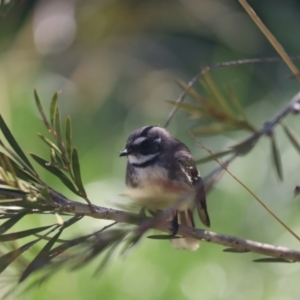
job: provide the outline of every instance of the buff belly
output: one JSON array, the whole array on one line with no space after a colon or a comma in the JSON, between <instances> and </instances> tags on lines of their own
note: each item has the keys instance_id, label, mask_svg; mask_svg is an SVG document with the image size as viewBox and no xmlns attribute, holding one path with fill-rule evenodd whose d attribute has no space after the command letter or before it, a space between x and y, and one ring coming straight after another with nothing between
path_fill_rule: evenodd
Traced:
<instances>
[{"instance_id":1,"label":"buff belly","mask_svg":"<svg viewBox=\"0 0 300 300\"><path fill-rule=\"evenodd\" d=\"M132 188L128 189L122 194L129 197L139 205L142 207L145 207L151 210L162 210L172 206L176 206L176 210L186 210L192 206L191 199L193 199L193 195L192 191L185 190L181 189L174 189L174 192L170 192L170 190L162 185L154 184L150 184L137 188Z\"/></svg>"}]
</instances>

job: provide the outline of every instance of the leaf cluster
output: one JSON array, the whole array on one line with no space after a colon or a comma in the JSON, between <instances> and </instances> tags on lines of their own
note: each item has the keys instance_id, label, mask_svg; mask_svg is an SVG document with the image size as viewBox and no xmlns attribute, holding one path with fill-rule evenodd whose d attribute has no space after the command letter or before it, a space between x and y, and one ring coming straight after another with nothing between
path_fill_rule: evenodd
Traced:
<instances>
[{"instance_id":1,"label":"leaf cluster","mask_svg":"<svg viewBox=\"0 0 300 300\"><path fill-rule=\"evenodd\" d=\"M23 281L36 271L48 267L44 275L35 283L41 283L56 271L68 264L72 265L71 269L78 269L102 253L103 258L96 272L101 271L119 244L127 239L129 241L125 243L124 251L139 240L129 227L125 227L117 229L108 229L116 224L116 222L88 235L76 237L72 239L60 239L61 234L68 228L82 219L83 215L75 215L60 212L61 205L65 205L69 202L63 204L58 201L66 198L46 184L41 178L13 136L0 114L0 128L7 142L0 140L0 146L4 150L0 152L0 219L7 220L0 225L0 241L7 250L12 242L20 239L29 238L33 239L19 247L13 246L13 250L7 252L0 257L0 274L15 261L21 258L23 254L41 241L47 242L32 260L27 262L27 266L20 273L19 282ZM33 153L29 154L38 164L54 175L70 190L88 202L91 212L94 208L88 198L82 183L78 153L76 148L72 147L72 135L71 120L69 115L66 119L64 133L62 128L60 112L57 101L59 93L55 93L51 101L49 118L47 118L38 95L34 90L35 101L43 121L50 135L52 140L42 134L38 134L42 141L49 147L50 153L49 161ZM51 214L56 216L56 223L40 227L6 233L25 217L32 214ZM76 245L76 251L70 252ZM64 215L64 220L60 217Z\"/></svg>"}]
</instances>

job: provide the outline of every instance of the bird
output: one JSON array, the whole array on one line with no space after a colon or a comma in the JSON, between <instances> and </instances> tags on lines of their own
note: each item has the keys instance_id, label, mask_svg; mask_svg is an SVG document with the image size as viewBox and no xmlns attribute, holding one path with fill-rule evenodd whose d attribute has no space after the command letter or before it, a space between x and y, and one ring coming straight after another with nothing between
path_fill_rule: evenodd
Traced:
<instances>
[{"instance_id":1,"label":"bird","mask_svg":"<svg viewBox=\"0 0 300 300\"><path fill-rule=\"evenodd\" d=\"M139 128L132 132L127 139L125 149L119 153L120 157L127 156L126 178L125 182L128 189L122 194L129 197L141 207L153 212L164 210L173 206L175 207L174 218L180 224L188 226L195 227L193 211L195 207L203 224L210 227L210 220L207 209L205 190L204 183L190 151L186 145L174 137L164 128L150 125ZM171 239L171 243L175 248L189 250L196 250L199 246L199 241L191 237L183 237Z\"/></svg>"}]
</instances>

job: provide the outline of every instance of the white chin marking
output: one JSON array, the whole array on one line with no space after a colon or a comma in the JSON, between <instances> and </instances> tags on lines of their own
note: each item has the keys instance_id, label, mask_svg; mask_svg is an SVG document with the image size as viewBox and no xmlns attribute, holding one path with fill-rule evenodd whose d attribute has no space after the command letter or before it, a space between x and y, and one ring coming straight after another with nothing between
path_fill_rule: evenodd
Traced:
<instances>
[{"instance_id":1,"label":"white chin marking","mask_svg":"<svg viewBox=\"0 0 300 300\"><path fill-rule=\"evenodd\" d=\"M145 163L149 161L159 155L157 154L159 153L154 153L156 154L142 155L136 156L132 155L128 155L128 159L131 164L135 164L139 165Z\"/></svg>"}]
</instances>

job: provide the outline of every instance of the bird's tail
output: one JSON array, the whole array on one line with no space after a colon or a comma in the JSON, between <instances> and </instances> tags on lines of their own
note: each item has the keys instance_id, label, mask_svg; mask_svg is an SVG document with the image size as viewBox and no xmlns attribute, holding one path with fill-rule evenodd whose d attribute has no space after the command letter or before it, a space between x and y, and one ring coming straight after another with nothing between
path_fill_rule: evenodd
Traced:
<instances>
[{"instance_id":1,"label":"bird's tail","mask_svg":"<svg viewBox=\"0 0 300 300\"><path fill-rule=\"evenodd\" d=\"M199 240L195 239L191 237L183 237L179 238L175 238L171 240L172 245L177 249L181 249L193 251L197 250L199 246ZM177 211L178 223L187 226L191 227L195 227L192 210L188 209L189 210L181 211Z\"/></svg>"}]
</instances>

